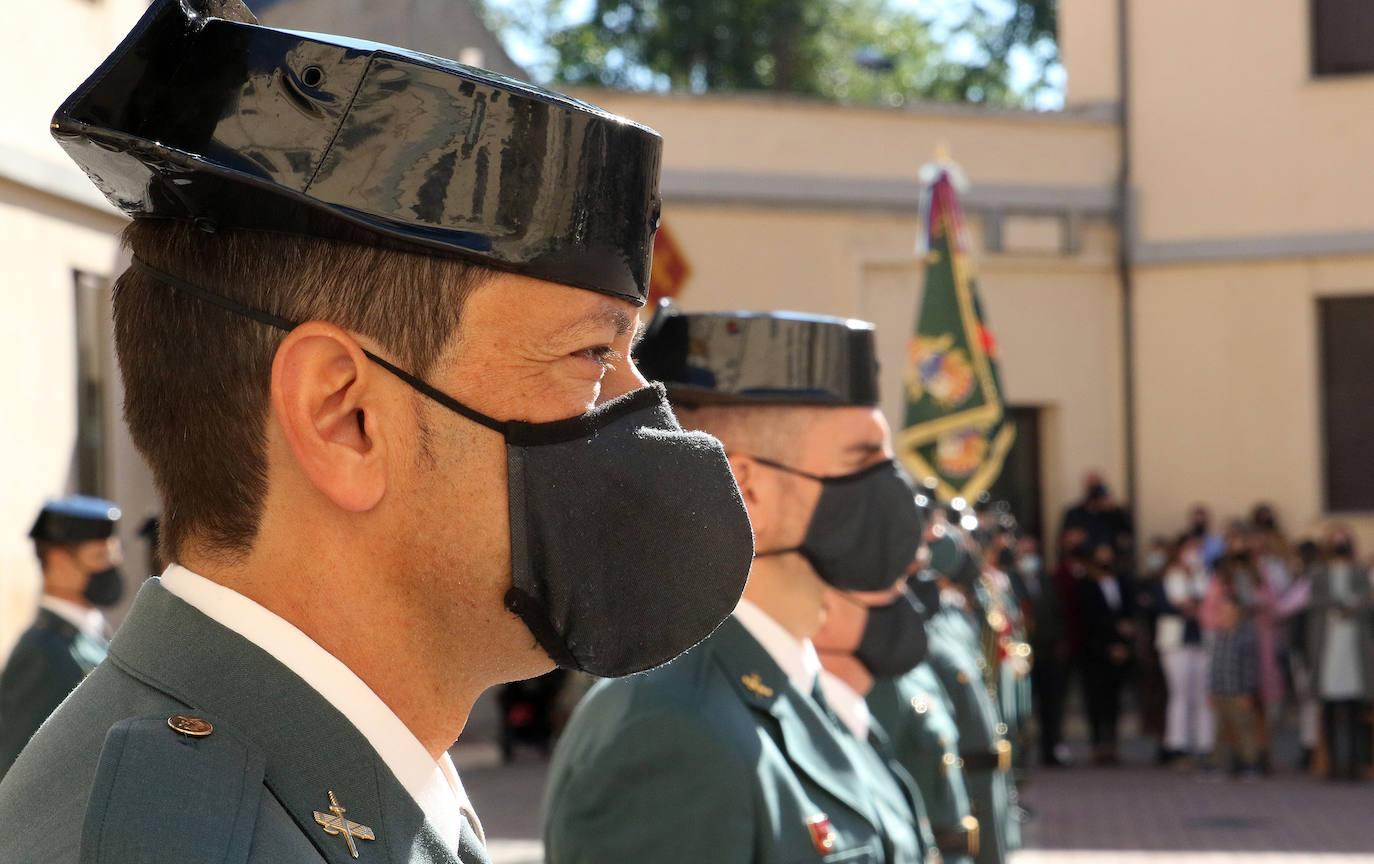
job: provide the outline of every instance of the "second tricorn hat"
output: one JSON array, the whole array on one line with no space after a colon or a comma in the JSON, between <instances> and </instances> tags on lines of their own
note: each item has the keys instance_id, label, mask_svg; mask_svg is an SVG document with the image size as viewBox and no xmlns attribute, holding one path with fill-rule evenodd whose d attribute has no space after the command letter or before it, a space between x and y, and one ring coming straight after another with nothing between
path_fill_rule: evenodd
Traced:
<instances>
[{"instance_id":1,"label":"second tricorn hat","mask_svg":"<svg viewBox=\"0 0 1374 864\"><path fill-rule=\"evenodd\" d=\"M73 544L91 540L103 540L111 537L122 514L118 506L110 501L95 497L75 495L48 501L37 516L28 536L35 541L62 544Z\"/></svg>"},{"instance_id":2,"label":"second tricorn hat","mask_svg":"<svg viewBox=\"0 0 1374 864\"><path fill-rule=\"evenodd\" d=\"M355 39L262 27L240 0L156 0L107 60L57 109L52 134L113 204L132 217L190 220L206 228L265 230L366 242L432 254L458 255L494 267L643 303L647 295L650 259L660 206L658 183L662 141L657 133L575 99L436 57Z\"/></svg>"},{"instance_id":3,"label":"second tricorn hat","mask_svg":"<svg viewBox=\"0 0 1374 864\"><path fill-rule=\"evenodd\" d=\"M879 400L878 371L873 325L863 321L791 312L747 312L741 311L685 313L664 301L635 352L636 363L647 379L663 381L675 403L704 403L844 405L875 406Z\"/></svg>"}]
</instances>

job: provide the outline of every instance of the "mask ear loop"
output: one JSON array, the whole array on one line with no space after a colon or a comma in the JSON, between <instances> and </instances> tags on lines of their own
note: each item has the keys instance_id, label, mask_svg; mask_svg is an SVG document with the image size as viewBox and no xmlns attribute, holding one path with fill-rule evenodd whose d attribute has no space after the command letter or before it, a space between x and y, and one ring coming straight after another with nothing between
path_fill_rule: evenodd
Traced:
<instances>
[{"instance_id":1,"label":"mask ear loop","mask_svg":"<svg viewBox=\"0 0 1374 864\"><path fill-rule=\"evenodd\" d=\"M798 469L770 459L751 454L741 454L763 465L791 474L820 482L824 482L828 478Z\"/></svg>"},{"instance_id":2,"label":"mask ear loop","mask_svg":"<svg viewBox=\"0 0 1374 864\"><path fill-rule=\"evenodd\" d=\"M285 332L290 332L299 326L298 322L246 305L177 277L147 263L137 256L132 256L131 266L145 275L170 287L229 312L258 322ZM432 400L473 422L506 436L509 424L492 418L466 406L414 375L362 347L364 356Z\"/></svg>"},{"instance_id":3,"label":"mask ear loop","mask_svg":"<svg viewBox=\"0 0 1374 864\"><path fill-rule=\"evenodd\" d=\"M740 454L746 456L763 465L788 473L823 483L842 483L860 480L865 476L895 465L895 459L885 459L871 465L848 474L838 475L818 475L769 459L752 454Z\"/></svg>"},{"instance_id":4,"label":"mask ear loop","mask_svg":"<svg viewBox=\"0 0 1374 864\"><path fill-rule=\"evenodd\" d=\"M823 478L798 470L777 462L749 453L732 453L727 450L726 456L741 456L770 467L821 482ZM798 546L755 552L754 559L798 553L804 554L802 547Z\"/></svg>"}]
</instances>

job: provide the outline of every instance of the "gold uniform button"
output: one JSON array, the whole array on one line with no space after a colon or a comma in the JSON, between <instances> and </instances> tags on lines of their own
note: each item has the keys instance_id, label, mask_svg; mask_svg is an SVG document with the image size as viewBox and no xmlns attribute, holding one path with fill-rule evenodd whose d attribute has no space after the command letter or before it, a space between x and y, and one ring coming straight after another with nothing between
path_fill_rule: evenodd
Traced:
<instances>
[{"instance_id":1,"label":"gold uniform button","mask_svg":"<svg viewBox=\"0 0 1374 864\"><path fill-rule=\"evenodd\" d=\"M996 734L1000 736L1007 734L1008 730L1007 724L1003 722L998 722L995 727Z\"/></svg>"},{"instance_id":2,"label":"gold uniform button","mask_svg":"<svg viewBox=\"0 0 1374 864\"><path fill-rule=\"evenodd\" d=\"M928 712L930 706L928 700L924 697L913 697L911 700L912 709L918 714L924 714Z\"/></svg>"},{"instance_id":3,"label":"gold uniform button","mask_svg":"<svg viewBox=\"0 0 1374 864\"><path fill-rule=\"evenodd\" d=\"M970 680L969 676L964 672L960 671L957 675L957 680L960 685L967 685Z\"/></svg>"},{"instance_id":4,"label":"gold uniform button","mask_svg":"<svg viewBox=\"0 0 1374 864\"><path fill-rule=\"evenodd\" d=\"M173 730L191 737L205 737L213 733L213 725L201 718L178 714L169 717L167 721L168 726Z\"/></svg>"}]
</instances>

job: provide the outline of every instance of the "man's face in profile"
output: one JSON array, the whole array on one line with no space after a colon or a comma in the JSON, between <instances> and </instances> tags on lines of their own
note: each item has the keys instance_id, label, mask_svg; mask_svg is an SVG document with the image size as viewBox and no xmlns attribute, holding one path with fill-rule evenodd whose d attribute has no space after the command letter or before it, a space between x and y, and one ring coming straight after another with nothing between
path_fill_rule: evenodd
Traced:
<instances>
[{"instance_id":1,"label":"man's face in profile","mask_svg":"<svg viewBox=\"0 0 1374 864\"><path fill-rule=\"evenodd\" d=\"M464 404L501 421L548 422L578 416L598 404L646 385L629 356L638 321L634 305L598 293L510 274L502 274L473 290L466 300L457 338L449 343L429 382ZM518 674L537 675L552 665L519 618L505 610L504 597L511 584L510 515L505 438L421 397L407 398L419 414L415 458L398 504L400 523L413 526L400 553L415 590L430 593L435 645L441 645L459 619L465 629L489 631L495 651L509 647ZM618 494L612 488L587 488L585 506L593 511L604 496ZM635 526L625 525L627 537Z\"/></svg>"}]
</instances>

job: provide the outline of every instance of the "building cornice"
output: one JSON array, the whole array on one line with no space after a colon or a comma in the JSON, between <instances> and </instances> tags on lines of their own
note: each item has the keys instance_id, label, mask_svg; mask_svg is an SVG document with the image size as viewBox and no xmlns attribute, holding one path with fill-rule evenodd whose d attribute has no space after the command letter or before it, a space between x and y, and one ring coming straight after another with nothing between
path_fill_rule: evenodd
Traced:
<instances>
[{"instance_id":1,"label":"building cornice","mask_svg":"<svg viewBox=\"0 0 1374 864\"><path fill-rule=\"evenodd\" d=\"M669 202L775 208L806 208L916 212L922 189L919 180L903 178L825 176L679 170L668 170L663 173L661 186L664 199ZM1115 211L1115 192L1112 188L1021 184L977 184L963 196L964 207L971 210L1034 214L1073 215L1089 218L1109 218Z\"/></svg>"},{"instance_id":2,"label":"building cornice","mask_svg":"<svg viewBox=\"0 0 1374 864\"><path fill-rule=\"evenodd\" d=\"M1159 242L1135 242L1132 259L1137 267L1236 261L1365 255L1374 254L1374 232L1358 231L1354 232L1340 232L1245 236Z\"/></svg>"},{"instance_id":3,"label":"building cornice","mask_svg":"<svg viewBox=\"0 0 1374 864\"><path fill-rule=\"evenodd\" d=\"M5 180L96 212L102 215L124 218L122 213L110 203L75 165L64 165L47 160L7 143L0 142L0 180Z\"/></svg>"},{"instance_id":4,"label":"building cornice","mask_svg":"<svg viewBox=\"0 0 1374 864\"><path fill-rule=\"evenodd\" d=\"M899 114L946 118L953 117L1036 123L1065 124L1115 125L1119 119L1119 106L1114 102L1085 103L1056 110L1048 110L954 102L913 101L898 105L836 101L815 96L765 91L715 91L707 93L693 93L685 90L651 91L620 90L572 85L564 88L569 94L594 104L629 99L648 99L659 101L736 104L751 108L761 104L836 111Z\"/></svg>"}]
</instances>

